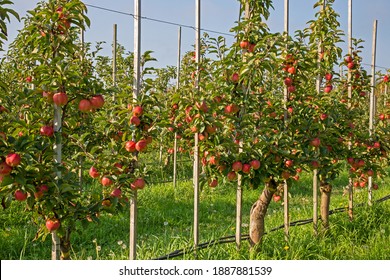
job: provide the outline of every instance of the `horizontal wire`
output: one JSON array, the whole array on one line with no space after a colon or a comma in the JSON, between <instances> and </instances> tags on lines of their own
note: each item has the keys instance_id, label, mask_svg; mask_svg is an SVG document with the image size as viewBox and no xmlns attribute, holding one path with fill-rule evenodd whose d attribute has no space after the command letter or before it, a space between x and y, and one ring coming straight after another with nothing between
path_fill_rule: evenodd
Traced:
<instances>
[{"instance_id":1,"label":"horizontal wire","mask_svg":"<svg viewBox=\"0 0 390 280\"><path fill-rule=\"evenodd\" d=\"M197 29L194 26L181 24L169 21L152 18L144 16L139 17L142 19L156 22L175 26L187 28L195 30ZM84 4L88 7L94 8L102 10L109 12L120 14L133 17L133 18L137 17L135 15L131 13L123 12L111 9L98 6L89 4ZM202 31L228 36L234 37L235 35L223 32L217 31L214 30L201 28Z\"/></svg>"}]
</instances>

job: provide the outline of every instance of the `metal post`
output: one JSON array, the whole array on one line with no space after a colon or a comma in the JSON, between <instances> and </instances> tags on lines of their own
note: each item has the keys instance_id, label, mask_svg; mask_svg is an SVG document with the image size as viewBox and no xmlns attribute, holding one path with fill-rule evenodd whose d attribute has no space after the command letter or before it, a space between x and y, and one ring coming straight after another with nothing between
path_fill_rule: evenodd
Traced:
<instances>
[{"instance_id":1,"label":"metal post","mask_svg":"<svg viewBox=\"0 0 390 280\"><path fill-rule=\"evenodd\" d=\"M177 62L176 81L176 89L178 90L180 86L180 80L181 60L181 26L179 26L178 31L178 55ZM173 183L174 189L176 192L177 180L177 132L175 132L174 139L174 145L173 164Z\"/></svg>"}]
</instances>

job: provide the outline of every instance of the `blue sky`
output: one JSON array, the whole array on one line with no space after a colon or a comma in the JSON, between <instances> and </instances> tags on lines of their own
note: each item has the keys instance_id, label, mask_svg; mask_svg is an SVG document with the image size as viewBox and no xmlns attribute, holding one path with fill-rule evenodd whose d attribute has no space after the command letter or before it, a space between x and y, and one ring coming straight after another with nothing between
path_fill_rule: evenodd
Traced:
<instances>
[{"instance_id":1,"label":"blue sky","mask_svg":"<svg viewBox=\"0 0 390 280\"><path fill-rule=\"evenodd\" d=\"M390 45L390 0L353 0L353 37L365 40L363 53L364 63L371 64L372 35L373 21L378 19L377 65L390 68L390 57L387 50ZM128 51L133 49L133 17L113 13L89 7L88 15L92 22L91 27L85 34L86 40L90 42L105 41L103 55L111 55L112 28L114 23L118 24L118 40ZM142 51L149 50L154 51L154 55L158 60L155 66L175 65L177 60L177 26L142 20ZM188 25L195 26L195 0L142 0L142 16ZM239 1L235 0L202 0L201 10L202 16L201 22L202 28L224 32L228 33L230 28L234 25L238 18ZM305 28L308 21L314 18L315 12L313 5L317 0L290 0L290 30L292 34L295 30ZM99 6L128 13L133 13L133 0L85 0L86 4ZM268 24L273 32L283 32L283 24L284 0L274 0L274 7ZM334 7L340 16L341 29L347 31L347 10L348 0L336 0ZM191 50L194 43L195 30L188 28L182 28L182 44L183 52ZM25 15L27 10L34 8L38 0L13 0L15 9L21 16ZM9 26L10 41L14 37L22 25L14 19ZM234 37L227 37L227 42L231 43ZM208 33L215 38L218 34ZM370 65L365 65L369 71ZM385 70L380 68L376 70Z\"/></svg>"}]
</instances>

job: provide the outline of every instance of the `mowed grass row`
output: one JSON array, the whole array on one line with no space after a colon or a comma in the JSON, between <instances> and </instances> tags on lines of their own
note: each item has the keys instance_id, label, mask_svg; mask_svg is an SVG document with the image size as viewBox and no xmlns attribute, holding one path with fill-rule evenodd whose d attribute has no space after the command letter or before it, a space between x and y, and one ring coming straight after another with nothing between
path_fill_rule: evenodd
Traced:
<instances>
[{"instance_id":1,"label":"mowed grass row","mask_svg":"<svg viewBox=\"0 0 390 280\"><path fill-rule=\"evenodd\" d=\"M345 211L330 216L331 231L325 236L314 237L312 223L291 228L289 241L285 242L283 230L271 232L265 236L263 244L258 253L250 253L248 241L243 241L241 249L237 251L235 243L215 245L197 252L197 259L366 259L390 259L390 200L371 207L367 206L367 189L355 189L355 204L364 203L364 206L355 209L355 219L350 222ZM139 193L138 232L138 246L137 253L138 259L154 259L179 249L193 247L193 194L191 181L179 182L175 190L171 183L149 185ZM78 260L93 259L123 260L128 259L129 221L129 211L116 215L102 214L100 224L91 224L86 229L72 234L72 259ZM1 259L50 259L51 242L50 236L44 241L33 241L38 226L32 223L31 214L24 212L20 203L15 203L8 209L0 211L0 255ZM202 189L200 204L200 243L235 234L235 216L236 208L235 184L230 184L213 189L209 188ZM290 221L312 218L312 189L311 174L307 174L290 188ZM347 183L347 177L345 173L335 182L331 202L331 209L348 206L347 196L342 194ZM248 234L250 206L256 201L262 188L255 190L245 189L243 201L243 234ZM271 202L266 219L266 230L268 231L283 224L283 207L281 203ZM378 183L380 187L374 194L374 200L390 194L389 180ZM191 251L175 259L196 259Z\"/></svg>"}]
</instances>

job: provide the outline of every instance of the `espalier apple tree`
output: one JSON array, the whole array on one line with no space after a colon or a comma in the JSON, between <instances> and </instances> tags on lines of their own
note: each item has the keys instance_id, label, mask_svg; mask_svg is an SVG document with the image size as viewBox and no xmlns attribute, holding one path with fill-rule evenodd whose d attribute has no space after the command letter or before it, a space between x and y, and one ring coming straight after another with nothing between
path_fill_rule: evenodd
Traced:
<instances>
[{"instance_id":1,"label":"espalier apple tree","mask_svg":"<svg viewBox=\"0 0 390 280\"><path fill-rule=\"evenodd\" d=\"M131 112L126 108L127 119L123 135L111 129L120 126L112 117L125 113L106 110L106 102L108 98L99 79L95 78L92 59L95 54L89 52L88 46L82 46L77 39L79 32L89 26L85 5L79 0L66 1L60 0L51 0L40 4L26 17L24 26L11 46L7 64L10 69L16 69L8 74L8 91L2 95L2 102L8 106L6 117L9 125L3 134L1 142L2 170L1 195L4 208L14 199L24 201L27 210L35 212L36 223L41 226L36 237L46 236L52 231L54 259L61 251L61 259L70 259L71 233L75 231L79 220L84 226L91 222L98 221L99 213L103 211L113 212L126 206L126 198L122 196L120 187L124 185L130 191L133 187L141 189L145 186L142 176L137 173L138 167L132 169L119 161L125 156L120 157L113 152L109 154L107 149L126 151L124 137L133 133L134 127L130 125L130 115L139 117L141 126L147 113L144 108L135 105ZM95 171L92 167L89 174L100 181L98 189L90 186L81 186L79 181L80 157L85 159L83 168L88 164L97 166ZM136 144L136 148L140 151L146 147L146 141ZM141 132L135 135L141 140ZM100 157L95 155L102 151Z\"/></svg>"}]
</instances>

